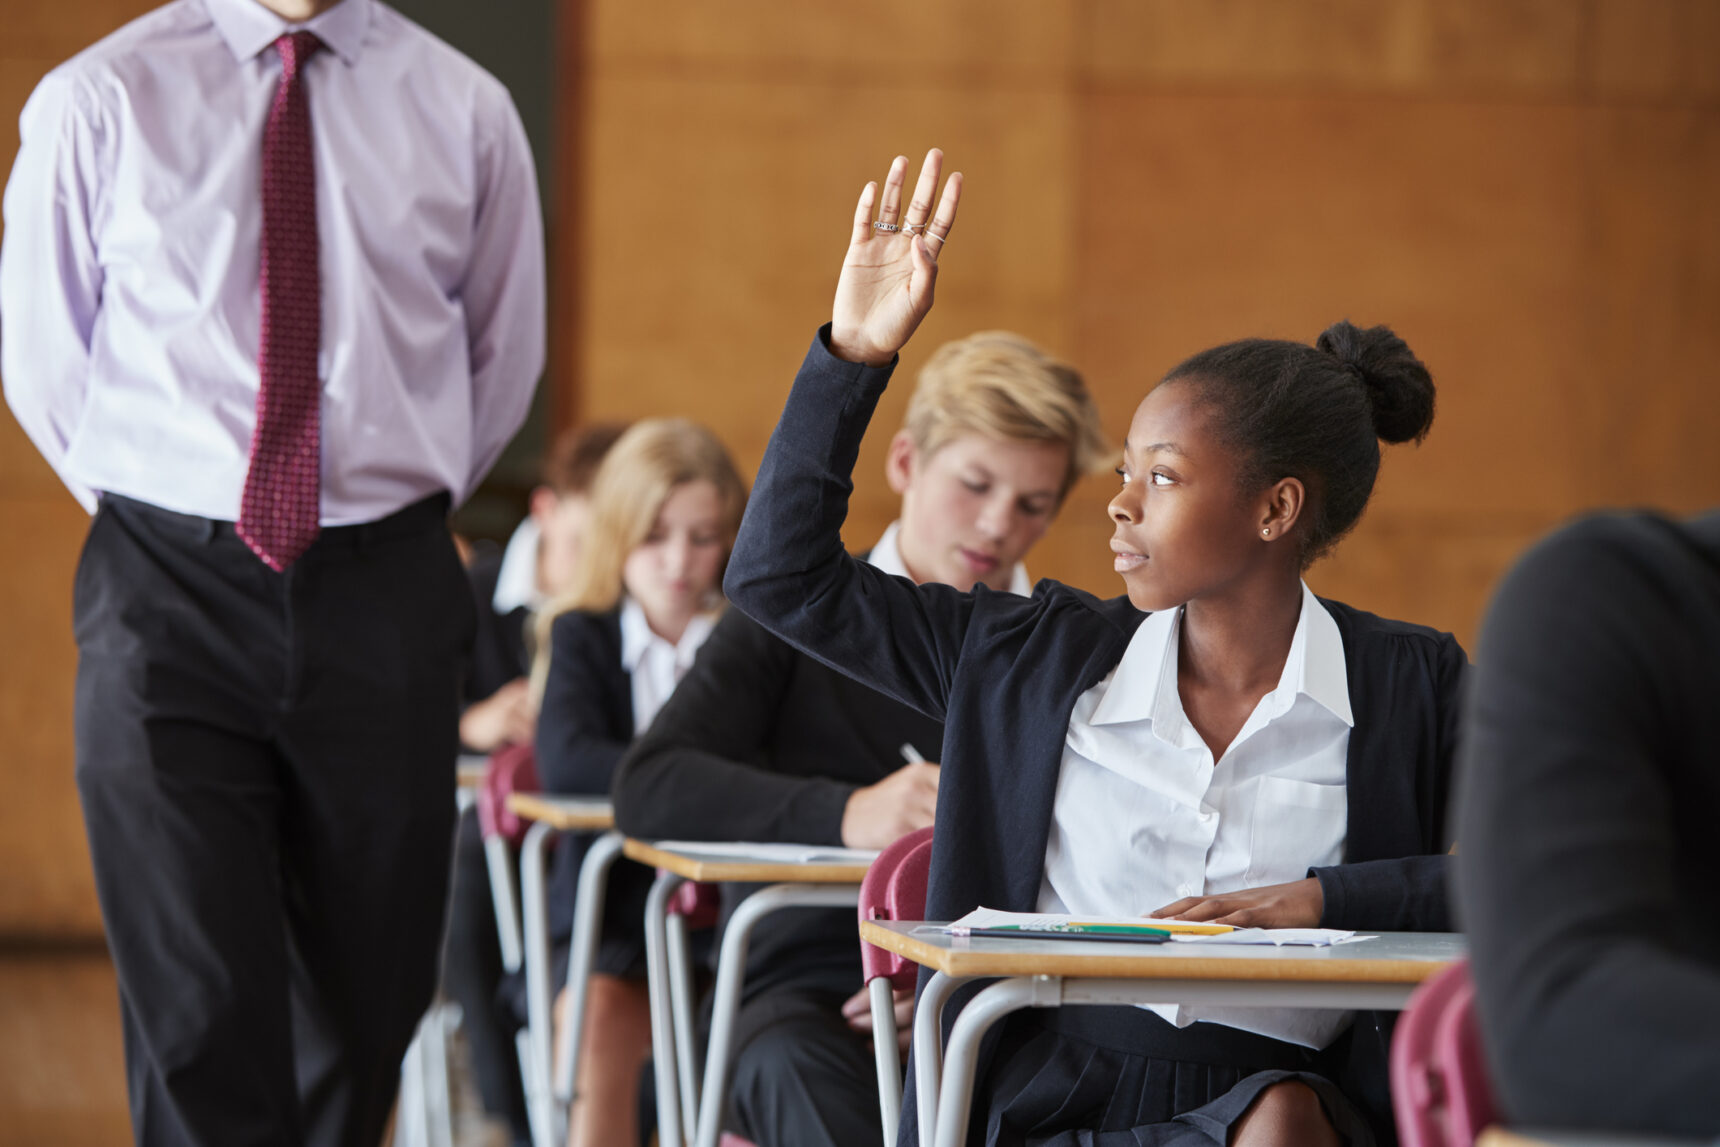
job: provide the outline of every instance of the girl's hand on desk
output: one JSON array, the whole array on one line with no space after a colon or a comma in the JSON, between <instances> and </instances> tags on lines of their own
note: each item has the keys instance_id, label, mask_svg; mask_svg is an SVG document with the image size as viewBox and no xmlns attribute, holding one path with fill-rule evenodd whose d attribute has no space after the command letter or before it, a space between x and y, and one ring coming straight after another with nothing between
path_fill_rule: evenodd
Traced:
<instances>
[{"instance_id":1,"label":"girl's hand on desk","mask_svg":"<svg viewBox=\"0 0 1720 1147\"><path fill-rule=\"evenodd\" d=\"M908 159L899 155L892 163L880 197L877 183L868 183L856 207L851 238L837 288L832 321L831 349L839 359L885 366L912 335L932 305L938 257L954 221L962 187L960 172L949 176L934 216L932 210L942 163L942 152L934 148L927 155L914 192L904 211L902 201ZM873 212L878 207L878 222L892 228L884 231L874 227Z\"/></svg>"},{"instance_id":2,"label":"girl's hand on desk","mask_svg":"<svg viewBox=\"0 0 1720 1147\"><path fill-rule=\"evenodd\" d=\"M1277 928L1318 928L1323 912L1323 896L1318 879L1307 879L1230 893L1181 899L1151 913L1151 918L1173 918L1195 922L1223 924L1239 927Z\"/></svg>"},{"instance_id":3,"label":"girl's hand on desk","mask_svg":"<svg viewBox=\"0 0 1720 1147\"><path fill-rule=\"evenodd\" d=\"M461 742L473 750L485 753L491 752L505 744L531 742L535 732L536 712L528 682L525 678L518 678L504 685L488 698L470 705L462 715L459 729Z\"/></svg>"}]
</instances>

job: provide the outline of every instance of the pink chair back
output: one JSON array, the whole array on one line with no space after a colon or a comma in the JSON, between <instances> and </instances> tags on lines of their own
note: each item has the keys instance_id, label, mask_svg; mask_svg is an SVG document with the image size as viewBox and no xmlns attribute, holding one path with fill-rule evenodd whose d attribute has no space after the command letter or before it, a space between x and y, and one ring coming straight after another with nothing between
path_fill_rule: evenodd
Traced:
<instances>
[{"instance_id":1,"label":"pink chair back","mask_svg":"<svg viewBox=\"0 0 1720 1147\"><path fill-rule=\"evenodd\" d=\"M536 793L541 789L535 767L535 755L531 743L508 745L497 751L489 758L477 802L480 825L484 838L502 837L515 849L521 845L528 826L516 815L507 808L507 797L514 792Z\"/></svg>"},{"instance_id":2,"label":"pink chair back","mask_svg":"<svg viewBox=\"0 0 1720 1147\"><path fill-rule=\"evenodd\" d=\"M1395 1118L1402 1147L1470 1147L1481 1130L1498 1119L1475 1016L1475 992L1466 960L1442 971L1419 986L1396 1027L1391 1050L1390 1073Z\"/></svg>"},{"instance_id":3,"label":"pink chair back","mask_svg":"<svg viewBox=\"0 0 1720 1147\"><path fill-rule=\"evenodd\" d=\"M884 850L868 869L861 886L858 910L859 920L918 920L924 918L932 844L932 828L927 827L901 837ZM887 976L894 987L901 989L914 987L918 965L884 949L862 941L863 981L869 983L879 976Z\"/></svg>"},{"instance_id":4,"label":"pink chair back","mask_svg":"<svg viewBox=\"0 0 1720 1147\"><path fill-rule=\"evenodd\" d=\"M721 895L719 884L687 882L678 886L667 908L670 914L684 917L687 928L692 931L716 927L720 915Z\"/></svg>"}]
</instances>

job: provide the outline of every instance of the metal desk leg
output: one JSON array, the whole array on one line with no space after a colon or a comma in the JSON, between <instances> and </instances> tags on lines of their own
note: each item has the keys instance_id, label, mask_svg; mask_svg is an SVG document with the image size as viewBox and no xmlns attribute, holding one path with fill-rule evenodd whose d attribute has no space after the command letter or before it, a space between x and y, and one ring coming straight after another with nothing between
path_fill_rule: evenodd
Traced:
<instances>
[{"instance_id":1,"label":"metal desk leg","mask_svg":"<svg viewBox=\"0 0 1720 1147\"><path fill-rule=\"evenodd\" d=\"M966 978L951 977L937 971L931 976L917 1001L913 1024L913 1062L916 1086L918 1141L923 1147L932 1147L941 1075L942 1045L942 1016L945 1005L955 990L967 982Z\"/></svg>"},{"instance_id":2,"label":"metal desk leg","mask_svg":"<svg viewBox=\"0 0 1720 1147\"><path fill-rule=\"evenodd\" d=\"M699 1108L697 1051L693 1028L694 1007L691 960L686 917L673 912L666 921L666 932L671 1013L675 1037L677 1073L680 1083L682 1108L690 1121Z\"/></svg>"},{"instance_id":3,"label":"metal desk leg","mask_svg":"<svg viewBox=\"0 0 1720 1147\"><path fill-rule=\"evenodd\" d=\"M873 1036L884 1147L895 1147L900 1116L902 1079L894 1012L893 985L888 977L879 975L868 983L873 1024Z\"/></svg>"},{"instance_id":4,"label":"metal desk leg","mask_svg":"<svg viewBox=\"0 0 1720 1147\"><path fill-rule=\"evenodd\" d=\"M524 966L526 974L528 1046L526 1092L535 1147L558 1147L565 1134L560 1135L550 1086L551 1016L545 852L556 831L544 822L534 822L523 841L520 860L524 926Z\"/></svg>"},{"instance_id":5,"label":"metal desk leg","mask_svg":"<svg viewBox=\"0 0 1720 1147\"><path fill-rule=\"evenodd\" d=\"M507 842L499 837L491 837L484 840L484 850L498 932L498 938L504 970L510 973L519 972L523 961L520 917L512 869L512 856Z\"/></svg>"},{"instance_id":6,"label":"metal desk leg","mask_svg":"<svg viewBox=\"0 0 1720 1147\"><path fill-rule=\"evenodd\" d=\"M980 991L961 1011L952 1030L936 1115L933 1147L960 1147L965 1141L980 1043L986 1033L997 1020L1023 1008L1061 1006L1061 981L1059 977L1036 976L1004 979Z\"/></svg>"},{"instance_id":7,"label":"metal desk leg","mask_svg":"<svg viewBox=\"0 0 1720 1147\"><path fill-rule=\"evenodd\" d=\"M670 899L685 879L660 869L649 895L645 911L645 931L652 1034L652 1052L658 1113L658 1142L661 1147L685 1147L681 1118L680 1090L677 1078L674 1027L670 999L667 941L667 919Z\"/></svg>"},{"instance_id":8,"label":"metal desk leg","mask_svg":"<svg viewBox=\"0 0 1720 1147\"><path fill-rule=\"evenodd\" d=\"M759 890L740 903L728 922L721 947L713 998L712 1025L706 1059L702 1104L698 1108L695 1147L717 1147L725 1095L735 1016L738 1009L750 932L760 918L783 907L857 907L860 887L851 884L777 884Z\"/></svg>"},{"instance_id":9,"label":"metal desk leg","mask_svg":"<svg viewBox=\"0 0 1720 1147\"><path fill-rule=\"evenodd\" d=\"M553 1094L556 1107L561 1116L558 1122L565 1125L567 1108L575 1096L578 1060L583 1046L582 1032L591 974L600 937L608 876L621 851L623 839L619 833L610 832L598 836L591 844L582 862L575 906L566 988L568 996L567 1022L560 1034L555 1057Z\"/></svg>"}]
</instances>

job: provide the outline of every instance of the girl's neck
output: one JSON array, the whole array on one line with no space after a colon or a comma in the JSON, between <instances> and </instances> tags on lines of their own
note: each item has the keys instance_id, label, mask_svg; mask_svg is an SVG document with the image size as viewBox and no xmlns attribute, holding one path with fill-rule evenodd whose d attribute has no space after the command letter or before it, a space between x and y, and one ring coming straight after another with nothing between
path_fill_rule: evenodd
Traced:
<instances>
[{"instance_id":1,"label":"girl's neck","mask_svg":"<svg viewBox=\"0 0 1720 1147\"><path fill-rule=\"evenodd\" d=\"M1178 667L1179 681L1234 694L1246 694L1258 698L1273 689L1281 678L1299 620L1303 596L1300 577L1275 578L1220 596L1195 600L1187 603L1179 630Z\"/></svg>"},{"instance_id":2,"label":"girl's neck","mask_svg":"<svg viewBox=\"0 0 1720 1147\"><path fill-rule=\"evenodd\" d=\"M693 618L697 616L699 611L679 612L661 615L655 614L641 606L648 626L653 634L672 645L678 645Z\"/></svg>"}]
</instances>

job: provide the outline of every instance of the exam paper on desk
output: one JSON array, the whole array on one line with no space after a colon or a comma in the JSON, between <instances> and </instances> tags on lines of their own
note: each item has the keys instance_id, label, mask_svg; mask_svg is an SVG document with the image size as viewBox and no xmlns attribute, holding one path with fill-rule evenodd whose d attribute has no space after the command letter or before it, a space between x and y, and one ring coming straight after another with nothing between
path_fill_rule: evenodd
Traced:
<instances>
[{"instance_id":1,"label":"exam paper on desk","mask_svg":"<svg viewBox=\"0 0 1720 1147\"><path fill-rule=\"evenodd\" d=\"M653 847L666 851L718 857L740 861L793 864L869 864L879 856L878 851L837 847L785 843L682 841L654 841Z\"/></svg>"},{"instance_id":2,"label":"exam paper on desk","mask_svg":"<svg viewBox=\"0 0 1720 1147\"><path fill-rule=\"evenodd\" d=\"M1097 916L1071 914L1015 913L981 907L946 926L942 931L955 936L967 935L972 929L1007 927L1029 931L1058 931L1081 925L1093 925L1160 928L1172 932L1170 940L1180 943L1326 947L1376 938L1336 929L1248 929L1156 918Z\"/></svg>"}]
</instances>

